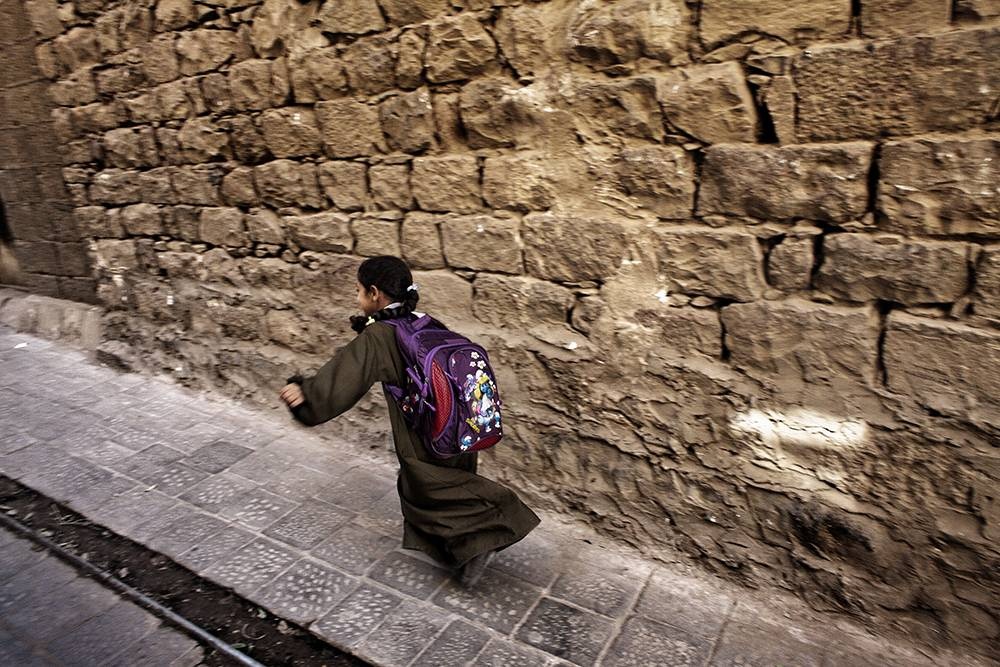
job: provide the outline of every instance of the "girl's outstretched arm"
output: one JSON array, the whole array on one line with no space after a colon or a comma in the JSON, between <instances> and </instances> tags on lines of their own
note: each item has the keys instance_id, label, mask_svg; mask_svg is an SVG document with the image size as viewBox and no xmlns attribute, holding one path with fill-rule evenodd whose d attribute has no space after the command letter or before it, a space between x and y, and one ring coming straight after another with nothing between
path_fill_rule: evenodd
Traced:
<instances>
[{"instance_id":1,"label":"girl's outstretched arm","mask_svg":"<svg viewBox=\"0 0 1000 667\"><path fill-rule=\"evenodd\" d=\"M297 383L301 388L303 401L297 405L285 398L283 389L282 397L289 406L294 417L303 424L313 426L331 420L354 406L368 391L374 383L380 381L395 382L391 358L387 351L380 349L382 343L373 328L374 324L337 351L333 357L314 376L307 378L291 378L290 382Z\"/></svg>"}]
</instances>

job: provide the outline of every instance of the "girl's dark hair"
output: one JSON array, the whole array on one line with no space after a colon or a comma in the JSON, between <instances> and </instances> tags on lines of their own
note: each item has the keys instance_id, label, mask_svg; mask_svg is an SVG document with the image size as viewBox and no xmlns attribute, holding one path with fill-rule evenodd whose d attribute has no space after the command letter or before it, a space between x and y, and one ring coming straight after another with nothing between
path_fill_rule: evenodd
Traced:
<instances>
[{"instance_id":1,"label":"girl's dark hair","mask_svg":"<svg viewBox=\"0 0 1000 667\"><path fill-rule=\"evenodd\" d=\"M375 286L395 302L401 302L400 306L392 308L385 308L370 316L376 321L401 317L413 313L419 300L418 291L408 289L413 283L411 271L404 261L394 256L380 256L367 259L359 266L357 280L367 289ZM363 314L349 318L354 331L360 333L365 329L369 317Z\"/></svg>"}]
</instances>

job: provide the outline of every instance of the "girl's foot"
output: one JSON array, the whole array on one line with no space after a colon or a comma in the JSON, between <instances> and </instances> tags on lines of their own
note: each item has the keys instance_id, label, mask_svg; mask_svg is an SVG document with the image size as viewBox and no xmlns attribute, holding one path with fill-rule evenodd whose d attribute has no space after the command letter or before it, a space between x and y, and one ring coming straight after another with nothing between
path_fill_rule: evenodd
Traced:
<instances>
[{"instance_id":1,"label":"girl's foot","mask_svg":"<svg viewBox=\"0 0 1000 667\"><path fill-rule=\"evenodd\" d=\"M477 583L484 573L487 566L494 556L496 551L490 551L476 556L462 566L459 573L459 582L466 587L472 587Z\"/></svg>"}]
</instances>

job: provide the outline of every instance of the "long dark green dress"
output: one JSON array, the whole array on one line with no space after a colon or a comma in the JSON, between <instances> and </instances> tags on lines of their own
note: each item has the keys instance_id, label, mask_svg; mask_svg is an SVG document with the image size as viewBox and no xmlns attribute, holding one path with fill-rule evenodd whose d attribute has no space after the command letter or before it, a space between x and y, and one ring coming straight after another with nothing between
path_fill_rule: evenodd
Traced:
<instances>
[{"instance_id":1,"label":"long dark green dress","mask_svg":"<svg viewBox=\"0 0 1000 667\"><path fill-rule=\"evenodd\" d=\"M476 474L478 453L471 453L444 460L433 457L426 449L420 436L407 425L395 401L386 393L395 448L400 467L397 483L404 520L403 547L423 551L444 564L459 566L478 555L510 546L525 537L539 523L539 519L510 489ZM312 378L298 379L306 402L291 411L301 423L312 426L333 419L355 405L375 382L403 385L405 366L391 325L377 321L340 349Z\"/></svg>"}]
</instances>

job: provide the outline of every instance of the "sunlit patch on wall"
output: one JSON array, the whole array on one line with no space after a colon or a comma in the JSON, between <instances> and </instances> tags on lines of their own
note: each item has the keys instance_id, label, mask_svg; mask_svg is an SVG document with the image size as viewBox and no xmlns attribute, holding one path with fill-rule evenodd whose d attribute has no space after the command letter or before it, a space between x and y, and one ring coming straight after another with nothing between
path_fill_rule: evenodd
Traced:
<instances>
[{"instance_id":1,"label":"sunlit patch on wall","mask_svg":"<svg viewBox=\"0 0 1000 667\"><path fill-rule=\"evenodd\" d=\"M736 434L750 434L758 436L765 444L776 446L783 444L790 444L817 447L851 447L863 445L867 441L868 427L864 421L836 417L809 410L799 408L782 411L753 409L736 415L730 422L730 428Z\"/></svg>"}]
</instances>

